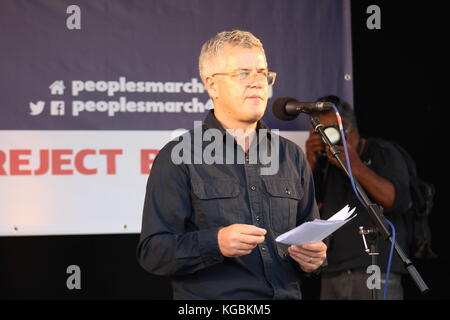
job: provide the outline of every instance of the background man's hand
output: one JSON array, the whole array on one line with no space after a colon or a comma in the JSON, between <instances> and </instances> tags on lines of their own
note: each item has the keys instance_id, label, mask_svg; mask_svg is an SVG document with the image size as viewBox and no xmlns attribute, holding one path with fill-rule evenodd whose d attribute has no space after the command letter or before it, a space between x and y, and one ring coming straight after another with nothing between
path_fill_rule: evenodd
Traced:
<instances>
[{"instance_id":1,"label":"background man's hand","mask_svg":"<svg viewBox=\"0 0 450 320\"><path fill-rule=\"evenodd\" d=\"M356 146L354 146L347 142L347 148L351 167L354 175L356 176L362 169L365 166L360 157L356 149ZM332 154L329 147L327 145L326 149L329 162L338 167L339 168L341 168L338 162L334 156ZM345 165L347 165L347 161L346 160L344 147L341 145L337 145L336 147L340 153L342 159Z\"/></svg>"},{"instance_id":2,"label":"background man's hand","mask_svg":"<svg viewBox=\"0 0 450 320\"><path fill-rule=\"evenodd\" d=\"M288 248L288 251L290 255L300 266L303 271L307 272L311 272L315 270L321 266L324 262L326 258L326 253L327 247L324 242L320 241L319 242L307 243L297 246L293 245Z\"/></svg>"},{"instance_id":3,"label":"background man's hand","mask_svg":"<svg viewBox=\"0 0 450 320\"><path fill-rule=\"evenodd\" d=\"M306 154L307 160L312 170L314 170L317 160L316 153L320 151L325 151L325 147L323 143L322 142L321 137L318 133L317 135L313 129L311 131L310 129L310 134L305 144Z\"/></svg>"},{"instance_id":4,"label":"background man's hand","mask_svg":"<svg viewBox=\"0 0 450 320\"><path fill-rule=\"evenodd\" d=\"M250 254L253 249L260 243L264 242L264 237L267 231L266 230L252 225L242 224L234 224L227 227L221 228L218 233L218 240L219 248L223 256L228 257L237 257L245 255Z\"/></svg>"}]
</instances>

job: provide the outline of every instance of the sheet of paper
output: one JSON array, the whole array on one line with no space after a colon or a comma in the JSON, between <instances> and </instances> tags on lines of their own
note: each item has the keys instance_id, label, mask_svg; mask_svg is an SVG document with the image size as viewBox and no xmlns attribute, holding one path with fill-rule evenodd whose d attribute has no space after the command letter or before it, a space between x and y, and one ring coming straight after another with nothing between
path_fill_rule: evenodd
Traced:
<instances>
[{"instance_id":1,"label":"sheet of paper","mask_svg":"<svg viewBox=\"0 0 450 320\"><path fill-rule=\"evenodd\" d=\"M304 223L297 227L277 237L275 240L284 244L299 245L304 243L320 241L324 239L356 216L356 214L352 217L350 216L354 213L355 209L354 207L351 211L348 205L327 220L322 220L318 219Z\"/></svg>"},{"instance_id":2,"label":"sheet of paper","mask_svg":"<svg viewBox=\"0 0 450 320\"><path fill-rule=\"evenodd\" d=\"M345 220L353 213L354 209L353 211L348 211L350 210L349 205L347 205L339 211L328 219L326 220L329 221Z\"/></svg>"}]
</instances>

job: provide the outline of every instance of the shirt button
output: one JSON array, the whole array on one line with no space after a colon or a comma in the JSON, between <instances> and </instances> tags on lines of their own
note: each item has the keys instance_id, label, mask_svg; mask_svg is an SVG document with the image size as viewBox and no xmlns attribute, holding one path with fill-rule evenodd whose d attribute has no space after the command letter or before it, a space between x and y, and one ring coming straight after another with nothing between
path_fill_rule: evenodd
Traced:
<instances>
[{"instance_id":1,"label":"shirt button","mask_svg":"<svg viewBox=\"0 0 450 320\"><path fill-rule=\"evenodd\" d=\"M256 186L251 186L251 190L255 191L256 190Z\"/></svg>"},{"instance_id":2,"label":"shirt button","mask_svg":"<svg viewBox=\"0 0 450 320\"><path fill-rule=\"evenodd\" d=\"M264 246L262 246L261 249L264 253L265 252L267 251L267 248Z\"/></svg>"},{"instance_id":3,"label":"shirt button","mask_svg":"<svg viewBox=\"0 0 450 320\"><path fill-rule=\"evenodd\" d=\"M289 194L290 196L291 192L287 187L285 191L288 196Z\"/></svg>"},{"instance_id":4,"label":"shirt button","mask_svg":"<svg viewBox=\"0 0 450 320\"><path fill-rule=\"evenodd\" d=\"M260 222L258 221L260 221L260 216L256 216L256 221Z\"/></svg>"}]
</instances>

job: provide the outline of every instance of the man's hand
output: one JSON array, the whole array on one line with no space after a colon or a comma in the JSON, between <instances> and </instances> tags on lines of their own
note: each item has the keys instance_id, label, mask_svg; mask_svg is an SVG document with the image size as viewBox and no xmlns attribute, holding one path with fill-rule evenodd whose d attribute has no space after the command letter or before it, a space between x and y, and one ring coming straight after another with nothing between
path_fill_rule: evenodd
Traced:
<instances>
[{"instance_id":1,"label":"man's hand","mask_svg":"<svg viewBox=\"0 0 450 320\"><path fill-rule=\"evenodd\" d=\"M365 166L360 157L356 149L356 146L351 145L348 141L347 143L347 148L351 167L353 172L355 176L362 171ZM335 157L332 154L329 147L327 145L326 149L327 151L327 155L329 162L341 169L342 169L339 164ZM347 165L346 162L345 151L343 146L341 145L337 145L336 147L340 153L342 159L345 165Z\"/></svg>"},{"instance_id":2,"label":"man's hand","mask_svg":"<svg viewBox=\"0 0 450 320\"><path fill-rule=\"evenodd\" d=\"M227 227L221 228L218 233L218 240L219 248L223 256L228 257L237 257L245 255L250 254L253 249L260 243L264 242L264 237L267 231L266 230L252 225L242 224L234 224Z\"/></svg>"},{"instance_id":3,"label":"man's hand","mask_svg":"<svg viewBox=\"0 0 450 320\"><path fill-rule=\"evenodd\" d=\"M288 251L290 255L300 266L303 271L307 272L311 272L317 269L322 265L326 258L326 253L327 247L324 242L320 241L318 242L308 243L297 246L293 245L288 248Z\"/></svg>"},{"instance_id":4,"label":"man's hand","mask_svg":"<svg viewBox=\"0 0 450 320\"><path fill-rule=\"evenodd\" d=\"M310 130L310 134L305 144L307 160L312 170L315 168L317 161L316 153L320 151L325 151L325 147L319 134L316 134L314 130Z\"/></svg>"}]
</instances>

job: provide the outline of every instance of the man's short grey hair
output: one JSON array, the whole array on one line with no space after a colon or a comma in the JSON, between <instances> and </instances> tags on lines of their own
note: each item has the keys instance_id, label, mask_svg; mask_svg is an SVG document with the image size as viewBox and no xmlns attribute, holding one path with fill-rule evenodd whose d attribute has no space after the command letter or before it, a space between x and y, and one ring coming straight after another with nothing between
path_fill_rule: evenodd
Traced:
<instances>
[{"instance_id":1,"label":"man's short grey hair","mask_svg":"<svg viewBox=\"0 0 450 320\"><path fill-rule=\"evenodd\" d=\"M224 31L217 34L206 42L202 46L199 58L199 72L202 80L204 80L208 73L210 68L210 63L215 59L219 57L221 51L226 44L247 48L260 48L264 52L263 46L260 40L251 33L246 31L238 30L234 30L230 31Z\"/></svg>"}]
</instances>

